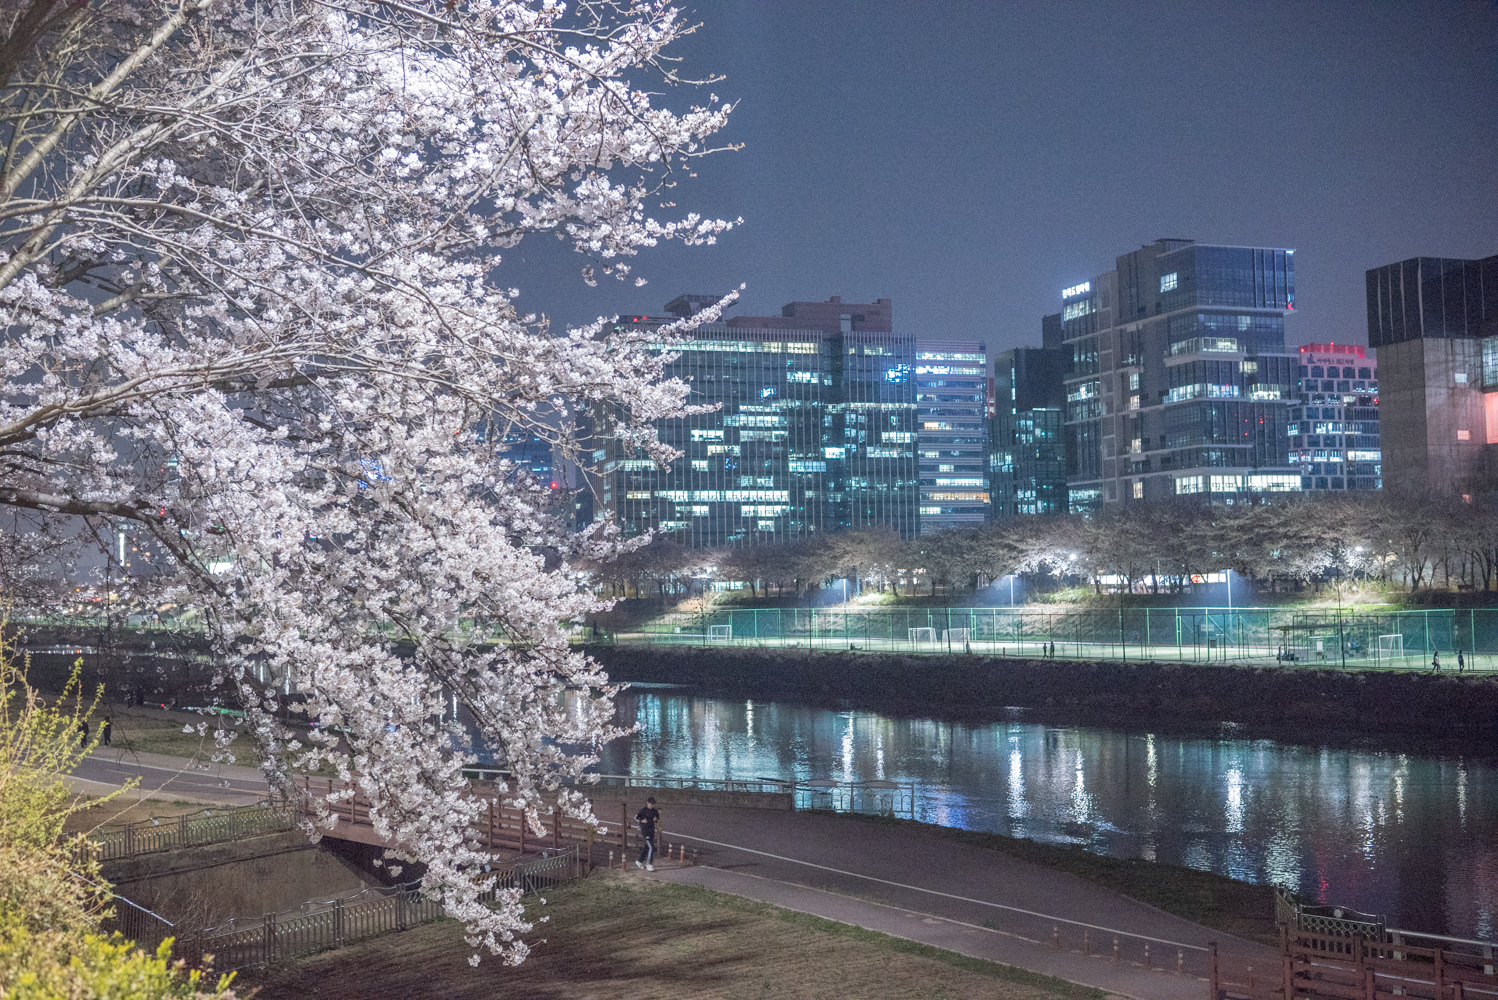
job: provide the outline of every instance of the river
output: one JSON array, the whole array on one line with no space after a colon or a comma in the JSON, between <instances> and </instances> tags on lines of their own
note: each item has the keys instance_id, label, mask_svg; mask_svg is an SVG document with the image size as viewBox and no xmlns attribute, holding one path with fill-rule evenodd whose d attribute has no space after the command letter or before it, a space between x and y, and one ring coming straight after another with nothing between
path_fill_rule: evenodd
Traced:
<instances>
[{"instance_id":1,"label":"river","mask_svg":"<svg viewBox=\"0 0 1498 1000\"><path fill-rule=\"evenodd\" d=\"M1493 939L1498 921L1498 770L1491 761L1340 747L1311 747L1243 737L1229 725L1210 738L1034 723L1017 712L1010 721L979 725L823 710L785 703L719 700L635 689L618 697L618 720L639 730L603 748L599 770L605 773L713 778L882 779L913 784L917 819L936 824L1071 844L1114 857L1150 859L1293 889L1308 899L1386 915L1391 923L1414 930Z\"/></svg>"}]
</instances>

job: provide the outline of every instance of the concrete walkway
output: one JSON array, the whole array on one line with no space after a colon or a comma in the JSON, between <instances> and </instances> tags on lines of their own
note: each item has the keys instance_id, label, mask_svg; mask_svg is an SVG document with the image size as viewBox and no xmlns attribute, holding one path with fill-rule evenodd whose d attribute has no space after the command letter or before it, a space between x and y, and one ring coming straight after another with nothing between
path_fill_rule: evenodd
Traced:
<instances>
[{"instance_id":1,"label":"concrete walkway","mask_svg":"<svg viewBox=\"0 0 1498 1000\"><path fill-rule=\"evenodd\" d=\"M139 785L128 794L135 799L156 798L224 805L250 804L266 797L267 785L258 768L204 762L176 756L107 748L100 748L82 761L69 777L70 786L84 793L107 793L134 779Z\"/></svg>"},{"instance_id":2,"label":"concrete walkway","mask_svg":"<svg viewBox=\"0 0 1498 1000\"><path fill-rule=\"evenodd\" d=\"M1245 975L1250 966L1268 974L1277 968L1277 950L1204 927L1059 871L1029 863L994 850L962 843L915 825L879 823L825 814L678 806L662 812L663 841L697 851L700 865L657 875L682 880L1048 974L1121 994L1146 998L1200 997L1205 993L1206 944L1216 940L1223 971Z\"/></svg>"}]
</instances>

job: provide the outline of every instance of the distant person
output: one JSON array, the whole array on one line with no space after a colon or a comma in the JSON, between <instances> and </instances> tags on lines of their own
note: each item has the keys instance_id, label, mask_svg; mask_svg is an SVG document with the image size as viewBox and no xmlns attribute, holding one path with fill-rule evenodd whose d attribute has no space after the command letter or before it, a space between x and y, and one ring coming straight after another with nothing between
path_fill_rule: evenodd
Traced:
<instances>
[{"instance_id":1,"label":"distant person","mask_svg":"<svg viewBox=\"0 0 1498 1000\"><path fill-rule=\"evenodd\" d=\"M1434 672L1438 673L1441 671L1441 667L1439 659L1439 652L1437 649L1433 654L1432 666Z\"/></svg>"},{"instance_id":2,"label":"distant person","mask_svg":"<svg viewBox=\"0 0 1498 1000\"><path fill-rule=\"evenodd\" d=\"M80 720L79 724L80 742L80 747L84 748L88 745L90 728L86 720Z\"/></svg>"},{"instance_id":3,"label":"distant person","mask_svg":"<svg viewBox=\"0 0 1498 1000\"><path fill-rule=\"evenodd\" d=\"M101 734L102 744L107 747L111 746L112 734L112 720L110 716L106 715L102 727Z\"/></svg>"},{"instance_id":4,"label":"distant person","mask_svg":"<svg viewBox=\"0 0 1498 1000\"><path fill-rule=\"evenodd\" d=\"M656 807L656 800L652 797L648 797L645 805L635 816L639 825L642 842L640 855L636 862L636 867L654 872L653 859L656 852L656 830L660 815Z\"/></svg>"},{"instance_id":5,"label":"distant person","mask_svg":"<svg viewBox=\"0 0 1498 1000\"><path fill-rule=\"evenodd\" d=\"M1463 673L1465 668L1465 664L1463 651L1459 650L1457 652L1457 666L1459 674Z\"/></svg>"}]
</instances>

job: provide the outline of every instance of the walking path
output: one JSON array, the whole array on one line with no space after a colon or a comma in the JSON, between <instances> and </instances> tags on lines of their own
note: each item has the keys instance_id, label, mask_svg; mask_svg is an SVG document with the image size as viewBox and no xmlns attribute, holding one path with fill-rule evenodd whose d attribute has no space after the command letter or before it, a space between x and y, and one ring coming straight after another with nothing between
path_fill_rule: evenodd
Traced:
<instances>
[{"instance_id":1,"label":"walking path","mask_svg":"<svg viewBox=\"0 0 1498 1000\"><path fill-rule=\"evenodd\" d=\"M1025 862L991 849L959 843L920 827L875 823L836 815L677 806L662 815L663 840L698 849L700 866L658 871L655 877L688 882L1092 986L1120 995L1148 998L1199 998L1205 990L1206 944L1217 941L1221 967L1236 972L1251 966L1269 973L1277 968L1277 950L1187 921L1059 871Z\"/></svg>"},{"instance_id":2,"label":"walking path","mask_svg":"<svg viewBox=\"0 0 1498 1000\"><path fill-rule=\"evenodd\" d=\"M110 792L134 778L139 785L128 794L132 798L166 798L222 805L250 804L266 797L267 785L258 768L236 765L216 764L170 755L105 748L100 748L80 762L69 777L69 783L79 792L101 794Z\"/></svg>"},{"instance_id":3,"label":"walking path","mask_svg":"<svg viewBox=\"0 0 1498 1000\"><path fill-rule=\"evenodd\" d=\"M1197 1000L1205 992L1206 944L1217 941L1223 970L1237 974L1250 965L1270 974L1278 965L1277 951L1171 915L1060 871L1028 863L995 850L966 844L913 824L883 823L830 814L699 806L672 806L662 812L662 846L683 845L696 856L697 866L659 865L655 878L700 886L847 923L981 959L995 961L1142 1000ZM232 765L204 765L168 755L106 751L83 761L74 781L103 789L138 776L142 794L230 804L263 798L267 788L257 769Z\"/></svg>"}]
</instances>

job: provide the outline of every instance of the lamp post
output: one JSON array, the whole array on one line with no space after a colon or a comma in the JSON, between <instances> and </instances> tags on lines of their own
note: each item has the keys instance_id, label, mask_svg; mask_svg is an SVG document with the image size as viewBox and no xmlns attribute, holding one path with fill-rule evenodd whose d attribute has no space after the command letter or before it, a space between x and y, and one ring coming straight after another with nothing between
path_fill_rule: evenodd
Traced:
<instances>
[{"instance_id":1,"label":"lamp post","mask_svg":"<svg viewBox=\"0 0 1498 1000\"><path fill-rule=\"evenodd\" d=\"M1227 653L1228 643L1231 639L1231 634L1233 615L1232 592L1232 571L1229 566L1224 572L1227 594L1227 609L1228 613L1225 630L1223 656L1224 662L1228 658Z\"/></svg>"}]
</instances>

